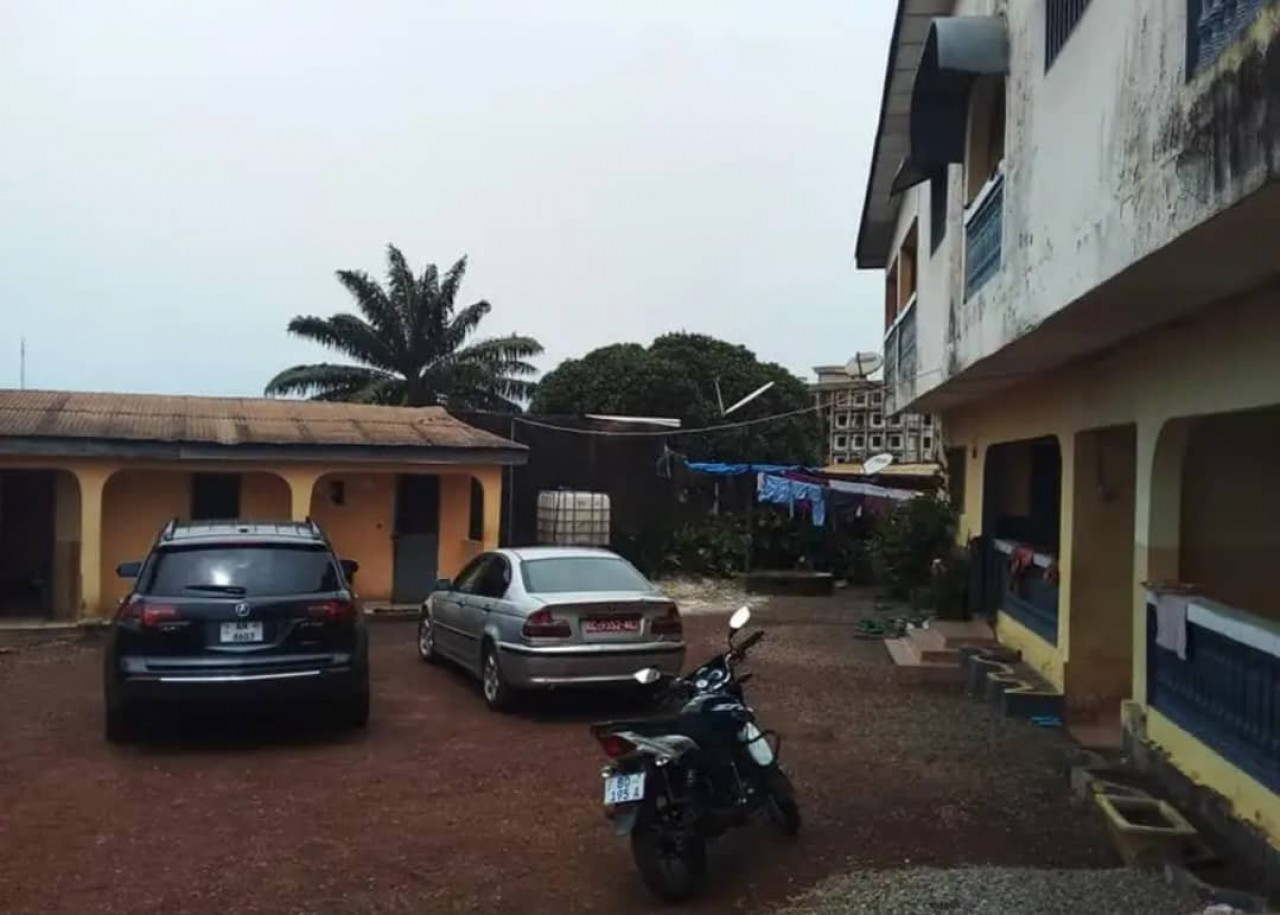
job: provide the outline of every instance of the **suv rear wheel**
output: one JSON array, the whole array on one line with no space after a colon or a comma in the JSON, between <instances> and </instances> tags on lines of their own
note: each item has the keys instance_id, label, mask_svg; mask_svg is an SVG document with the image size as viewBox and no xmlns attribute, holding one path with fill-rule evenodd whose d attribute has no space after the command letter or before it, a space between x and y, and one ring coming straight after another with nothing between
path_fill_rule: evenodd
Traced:
<instances>
[{"instance_id":1,"label":"suv rear wheel","mask_svg":"<svg viewBox=\"0 0 1280 915\"><path fill-rule=\"evenodd\" d=\"M136 732L138 712L136 708L122 700L108 703L105 710L104 727L104 734L107 741L113 743L123 743L129 741Z\"/></svg>"},{"instance_id":2,"label":"suv rear wheel","mask_svg":"<svg viewBox=\"0 0 1280 915\"><path fill-rule=\"evenodd\" d=\"M367 678L361 687L352 695L344 700L342 713L343 723L352 728L363 728L367 726L370 712L370 690Z\"/></svg>"}]
</instances>

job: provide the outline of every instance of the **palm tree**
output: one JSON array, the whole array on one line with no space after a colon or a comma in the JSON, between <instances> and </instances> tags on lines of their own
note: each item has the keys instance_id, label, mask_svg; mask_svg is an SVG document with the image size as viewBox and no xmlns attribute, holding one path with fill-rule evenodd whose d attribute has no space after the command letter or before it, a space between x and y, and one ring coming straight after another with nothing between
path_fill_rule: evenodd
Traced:
<instances>
[{"instance_id":1,"label":"palm tree","mask_svg":"<svg viewBox=\"0 0 1280 915\"><path fill-rule=\"evenodd\" d=\"M535 368L528 360L544 351L540 343L531 337L513 335L466 342L492 306L483 299L455 313L455 298L466 270L466 257L459 260L440 279L436 266L429 264L417 278L396 246L388 245L387 289L362 271L337 271L337 278L355 299L361 314L340 313L329 318L294 316L287 331L340 352L359 364L325 363L298 365L280 372L265 386L266 395L302 395L317 400L518 411L533 393Z\"/></svg>"}]
</instances>

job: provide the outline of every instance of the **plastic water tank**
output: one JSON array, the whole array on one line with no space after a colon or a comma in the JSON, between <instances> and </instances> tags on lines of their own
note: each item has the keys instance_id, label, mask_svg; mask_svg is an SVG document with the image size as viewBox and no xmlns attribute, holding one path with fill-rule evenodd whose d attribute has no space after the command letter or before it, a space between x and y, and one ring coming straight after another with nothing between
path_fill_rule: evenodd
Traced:
<instances>
[{"instance_id":1,"label":"plastic water tank","mask_svg":"<svg viewBox=\"0 0 1280 915\"><path fill-rule=\"evenodd\" d=\"M610 541L610 499L608 494L562 490L539 492L537 506L537 540L543 545L607 546Z\"/></svg>"}]
</instances>

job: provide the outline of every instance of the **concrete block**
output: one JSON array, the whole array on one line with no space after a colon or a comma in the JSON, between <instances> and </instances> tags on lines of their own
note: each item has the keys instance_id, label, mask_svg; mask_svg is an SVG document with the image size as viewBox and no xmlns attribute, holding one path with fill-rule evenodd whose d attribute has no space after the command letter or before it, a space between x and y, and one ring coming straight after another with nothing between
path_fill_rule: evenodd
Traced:
<instances>
[{"instance_id":1,"label":"concrete block","mask_svg":"<svg viewBox=\"0 0 1280 915\"><path fill-rule=\"evenodd\" d=\"M1095 795L1096 802L1106 819L1118 852L1128 865L1146 864L1168 860L1178 861L1184 857L1184 849L1191 846L1196 836L1196 829L1171 805L1164 801L1148 796L1139 797L1116 795L1100 792Z\"/></svg>"},{"instance_id":2,"label":"concrete block","mask_svg":"<svg viewBox=\"0 0 1280 915\"><path fill-rule=\"evenodd\" d=\"M1000 707L1003 714L1009 717L1029 718L1035 716L1056 716L1062 719L1064 706L1062 694L1053 691L1043 690L1025 683L1021 686L1006 690L1000 698Z\"/></svg>"}]
</instances>

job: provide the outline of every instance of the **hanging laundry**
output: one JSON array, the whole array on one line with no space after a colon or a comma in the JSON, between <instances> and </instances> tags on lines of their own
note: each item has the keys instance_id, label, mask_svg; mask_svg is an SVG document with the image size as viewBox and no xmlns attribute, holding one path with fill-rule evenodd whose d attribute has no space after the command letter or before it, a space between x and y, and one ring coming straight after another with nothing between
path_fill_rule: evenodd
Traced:
<instances>
[{"instance_id":1,"label":"hanging laundry","mask_svg":"<svg viewBox=\"0 0 1280 915\"><path fill-rule=\"evenodd\" d=\"M785 477L760 472L757 477L758 501L787 506L794 518L795 503L807 503L810 509L812 523L817 527L824 527L826 514L825 491L823 487L815 484L792 480Z\"/></svg>"},{"instance_id":2,"label":"hanging laundry","mask_svg":"<svg viewBox=\"0 0 1280 915\"><path fill-rule=\"evenodd\" d=\"M1156 610L1157 624L1156 643L1159 647L1174 652L1179 659L1187 660L1187 623L1188 597L1180 594L1159 594L1157 600Z\"/></svg>"}]
</instances>

